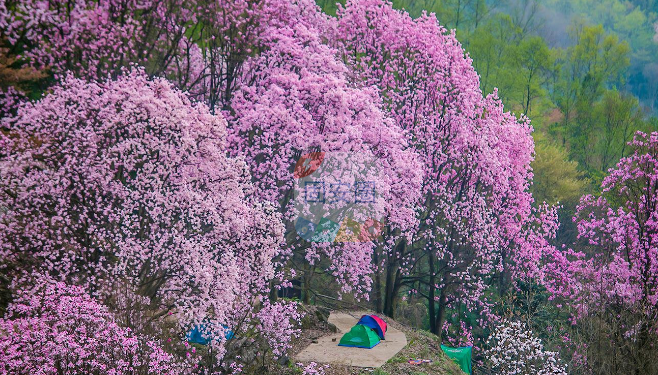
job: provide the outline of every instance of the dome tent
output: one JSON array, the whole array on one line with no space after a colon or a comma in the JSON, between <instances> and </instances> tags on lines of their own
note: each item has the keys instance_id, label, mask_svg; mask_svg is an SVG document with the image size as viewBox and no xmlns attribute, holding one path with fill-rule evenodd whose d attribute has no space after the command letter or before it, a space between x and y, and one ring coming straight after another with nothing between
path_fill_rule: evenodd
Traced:
<instances>
[{"instance_id":1,"label":"dome tent","mask_svg":"<svg viewBox=\"0 0 658 375\"><path fill-rule=\"evenodd\" d=\"M378 316L373 314L374 315L370 315L372 318L378 322L384 333L388 332L387 331L387 324L383 319Z\"/></svg>"},{"instance_id":2,"label":"dome tent","mask_svg":"<svg viewBox=\"0 0 658 375\"><path fill-rule=\"evenodd\" d=\"M357 324L366 326L370 328L376 332L380 339L385 339L385 333L387 329L386 323L380 318L375 315L363 315L360 319Z\"/></svg>"},{"instance_id":3,"label":"dome tent","mask_svg":"<svg viewBox=\"0 0 658 375\"><path fill-rule=\"evenodd\" d=\"M348 332L342 337L338 346L365 348L369 349L377 345L380 341L379 336L370 328L361 324L357 324Z\"/></svg>"},{"instance_id":4,"label":"dome tent","mask_svg":"<svg viewBox=\"0 0 658 375\"><path fill-rule=\"evenodd\" d=\"M215 329L213 330L211 325L204 322L198 325L193 326L186 334L186 338L189 343L194 343L202 345L206 345L210 343L214 337L219 337L218 333L223 332L224 337L227 341L234 337L234 333L225 325L221 325L222 329L220 330Z\"/></svg>"}]
</instances>

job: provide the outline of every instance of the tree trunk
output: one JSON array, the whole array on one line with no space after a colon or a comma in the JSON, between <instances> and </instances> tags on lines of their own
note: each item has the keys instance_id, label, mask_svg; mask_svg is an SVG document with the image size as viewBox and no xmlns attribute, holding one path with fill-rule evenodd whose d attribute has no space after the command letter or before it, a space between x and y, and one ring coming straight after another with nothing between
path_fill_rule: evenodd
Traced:
<instances>
[{"instance_id":1,"label":"tree trunk","mask_svg":"<svg viewBox=\"0 0 658 375\"><path fill-rule=\"evenodd\" d=\"M377 251L375 251L373 256L373 260L375 265L375 270L374 291L374 295L373 297L375 305L375 309L377 313L383 313L382 288L381 276L381 272L378 272L377 269L380 261L379 259L379 255Z\"/></svg>"},{"instance_id":2,"label":"tree trunk","mask_svg":"<svg viewBox=\"0 0 658 375\"><path fill-rule=\"evenodd\" d=\"M435 334L438 334L439 332L436 325L437 319L435 301L435 297L436 281L434 271L434 255L435 254L431 253L428 255L429 277L428 305L429 320L430 324L430 331Z\"/></svg>"},{"instance_id":3,"label":"tree trunk","mask_svg":"<svg viewBox=\"0 0 658 375\"><path fill-rule=\"evenodd\" d=\"M278 300L278 291L275 287L274 282L270 281L270 285L269 289L270 289L269 297L270 301L274 302Z\"/></svg>"},{"instance_id":4,"label":"tree trunk","mask_svg":"<svg viewBox=\"0 0 658 375\"><path fill-rule=\"evenodd\" d=\"M396 247L393 254L388 256L388 260L386 268L386 280L384 300L384 314L394 319L395 317L395 308L397 303L398 295L401 285L400 271L398 265L398 259L404 251L406 245L402 240Z\"/></svg>"},{"instance_id":5,"label":"tree trunk","mask_svg":"<svg viewBox=\"0 0 658 375\"><path fill-rule=\"evenodd\" d=\"M439 302L439 307L435 325L437 330L438 331L434 333L439 337L439 342L442 343L442 335L441 333L443 324L445 320L445 309L446 301L445 288L442 288L440 293Z\"/></svg>"},{"instance_id":6,"label":"tree trunk","mask_svg":"<svg viewBox=\"0 0 658 375\"><path fill-rule=\"evenodd\" d=\"M387 264L386 271L385 300L384 305L384 314L394 319L393 302L394 297L393 294L395 279L395 273L394 269L396 266L396 261L391 261Z\"/></svg>"},{"instance_id":7,"label":"tree trunk","mask_svg":"<svg viewBox=\"0 0 658 375\"><path fill-rule=\"evenodd\" d=\"M498 275L498 294L501 298L505 296L511 288L512 282L512 275L508 263L512 262L506 248L501 251L501 260L503 265L503 269Z\"/></svg>"},{"instance_id":8,"label":"tree trunk","mask_svg":"<svg viewBox=\"0 0 658 375\"><path fill-rule=\"evenodd\" d=\"M311 287L312 267L310 266L306 267L303 268L305 268L303 277L302 290L302 300L304 304L310 304L310 291Z\"/></svg>"},{"instance_id":9,"label":"tree trunk","mask_svg":"<svg viewBox=\"0 0 658 375\"><path fill-rule=\"evenodd\" d=\"M635 374L637 375L650 373L651 362L656 359L650 358L651 354L649 350L647 350L650 344L649 341L649 329L648 324L643 320L640 327L638 342L638 362L635 370Z\"/></svg>"},{"instance_id":10,"label":"tree trunk","mask_svg":"<svg viewBox=\"0 0 658 375\"><path fill-rule=\"evenodd\" d=\"M401 282L402 278L400 274L400 270L397 266L395 270L395 274L393 277L392 287L389 295L387 308L386 315L395 320L396 315L396 311L399 299L399 292L402 286Z\"/></svg>"}]
</instances>

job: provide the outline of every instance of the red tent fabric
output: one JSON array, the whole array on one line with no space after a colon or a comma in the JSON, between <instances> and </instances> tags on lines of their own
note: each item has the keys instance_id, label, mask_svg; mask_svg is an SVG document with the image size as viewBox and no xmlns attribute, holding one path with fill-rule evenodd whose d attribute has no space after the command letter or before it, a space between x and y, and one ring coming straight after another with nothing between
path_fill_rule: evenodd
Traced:
<instances>
[{"instance_id":1,"label":"red tent fabric","mask_svg":"<svg viewBox=\"0 0 658 375\"><path fill-rule=\"evenodd\" d=\"M388 331L387 330L387 325L385 321L379 317L375 315L371 315L372 318L379 324L383 331L384 332Z\"/></svg>"}]
</instances>

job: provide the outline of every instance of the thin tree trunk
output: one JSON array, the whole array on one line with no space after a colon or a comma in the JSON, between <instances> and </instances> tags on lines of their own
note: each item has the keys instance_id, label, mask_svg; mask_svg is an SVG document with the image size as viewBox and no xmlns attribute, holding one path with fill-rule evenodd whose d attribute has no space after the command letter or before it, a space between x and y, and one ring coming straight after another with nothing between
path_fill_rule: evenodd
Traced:
<instances>
[{"instance_id":1,"label":"thin tree trunk","mask_svg":"<svg viewBox=\"0 0 658 375\"><path fill-rule=\"evenodd\" d=\"M384 314L392 318L394 314L393 307L393 294L395 279L395 274L394 270L396 262L392 261L387 264L386 270L386 276L385 293Z\"/></svg>"},{"instance_id":2,"label":"thin tree trunk","mask_svg":"<svg viewBox=\"0 0 658 375\"><path fill-rule=\"evenodd\" d=\"M656 359L650 358L647 348L649 344L649 329L646 322L642 321L640 328L638 343L638 361L637 366L635 370L635 374L637 375L650 373L650 365L651 361Z\"/></svg>"},{"instance_id":3,"label":"thin tree trunk","mask_svg":"<svg viewBox=\"0 0 658 375\"><path fill-rule=\"evenodd\" d=\"M309 267L305 267L304 276L303 275L302 294L302 300L304 304L310 304L310 292L311 286L312 270L312 266L307 266Z\"/></svg>"},{"instance_id":4,"label":"thin tree trunk","mask_svg":"<svg viewBox=\"0 0 658 375\"><path fill-rule=\"evenodd\" d=\"M382 313L383 311L382 291L381 272L375 272L374 289L374 295L375 309L377 313ZM373 260L375 265L375 269L376 271L380 261L379 259L379 255L377 251L375 251L373 256Z\"/></svg>"},{"instance_id":5,"label":"thin tree trunk","mask_svg":"<svg viewBox=\"0 0 658 375\"><path fill-rule=\"evenodd\" d=\"M384 306L383 313L392 318L395 318L395 308L399 291L401 287L401 282L400 271L398 265L398 259L405 249L405 244L402 240L396 247L393 254L389 255L386 270L386 280L384 300Z\"/></svg>"},{"instance_id":6,"label":"thin tree trunk","mask_svg":"<svg viewBox=\"0 0 658 375\"><path fill-rule=\"evenodd\" d=\"M399 294L402 284L402 279L401 275L400 268L396 268L396 272L394 280L393 288L391 296L390 309L390 314L389 316L393 319L395 319L399 298Z\"/></svg>"},{"instance_id":7,"label":"thin tree trunk","mask_svg":"<svg viewBox=\"0 0 658 375\"><path fill-rule=\"evenodd\" d=\"M436 332L434 332L439 338L439 342L442 343L442 335L441 333L443 324L445 320L445 308L446 302L445 287L441 289L439 300L439 307L435 325L436 327Z\"/></svg>"},{"instance_id":8,"label":"thin tree trunk","mask_svg":"<svg viewBox=\"0 0 658 375\"><path fill-rule=\"evenodd\" d=\"M430 325L430 331L435 334L439 333L436 326L437 319L435 301L435 288L436 283L434 271L434 254L430 253L428 256L429 276L428 306L429 319Z\"/></svg>"}]
</instances>

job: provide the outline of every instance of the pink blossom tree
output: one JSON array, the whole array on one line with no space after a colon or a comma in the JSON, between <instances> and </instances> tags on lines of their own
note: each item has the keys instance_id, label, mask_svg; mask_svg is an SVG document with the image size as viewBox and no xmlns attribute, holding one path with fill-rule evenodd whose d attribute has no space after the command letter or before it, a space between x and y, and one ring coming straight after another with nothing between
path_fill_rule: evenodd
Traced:
<instances>
[{"instance_id":1,"label":"pink blossom tree","mask_svg":"<svg viewBox=\"0 0 658 375\"><path fill-rule=\"evenodd\" d=\"M13 138L3 138L10 152L0 160L1 200L4 206L0 214L0 253L4 265L13 264L16 272L45 272L84 287L107 304L126 326L139 331L151 323L173 318L181 331L203 322L221 332L226 325L235 333L266 329L285 345L294 329L282 325L266 324L268 311L282 319L289 309L259 308L275 272L272 260L279 254L283 231L280 217L272 206L256 201L247 166L242 161L226 157L226 122L219 116L212 115L204 104L195 103L165 80L147 78L142 71L136 70L115 80L91 83L70 77L40 101L21 106L17 116L6 121ZM215 332L211 348L220 360L225 352L225 334ZM139 305L145 308L137 312L133 307Z\"/></svg>"},{"instance_id":2,"label":"pink blossom tree","mask_svg":"<svg viewBox=\"0 0 658 375\"><path fill-rule=\"evenodd\" d=\"M261 37L267 26L276 28L299 22L313 22L320 14L312 2L302 2L301 6L290 6L290 2L277 0L228 0L210 1L206 0L126 1L121 0L99 1L76 0L65 3L42 0L13 1L3 0L0 6L0 31L8 40L13 51L21 50L21 60L41 69L48 69L57 77L69 72L79 77L100 80L121 74L121 68L135 64L143 66L149 75L165 76L182 89L189 90L194 97L207 103L213 113L218 105L221 110L229 103L237 81L241 74L244 61L266 47ZM314 16L301 18L296 14L297 10Z\"/></svg>"},{"instance_id":3,"label":"pink blossom tree","mask_svg":"<svg viewBox=\"0 0 658 375\"><path fill-rule=\"evenodd\" d=\"M0 161L1 198L9 208L0 215L1 256L28 269L43 266L101 297L129 325L143 330L142 309L159 318L173 312L183 328L211 317L213 326L229 325L233 330L274 330L264 337L283 343L272 348L280 355L296 328L273 319L276 313L295 318L292 307L255 300L280 281L302 274L306 300L314 274L327 271L345 292L367 297L375 271L374 297L379 310L392 316L403 288L414 288L428 301L432 331L438 334L445 325L448 309L479 309L486 315L491 307L482 297L490 279L512 264L514 272L532 272L537 240L548 249L544 217L535 220L528 189L533 148L528 121L506 113L496 93L483 97L477 74L454 34L442 28L432 14L414 19L381 0L349 0L336 19L325 16L312 0L82 1L58 2L31 0L0 7L0 27L24 61L62 77L67 73L96 83L69 78L40 102L23 107L16 118L4 122L13 136L0 138L10 153ZM365 155L374 155L382 172L372 178L379 195L374 209L381 215L382 234L357 241L309 242L297 233L294 167L300 156L311 153L347 153L357 166L368 164ZM148 76L167 77L183 94L161 79L149 80L140 72L122 76L126 66L141 65ZM220 339L215 349L221 358L226 348Z\"/></svg>"},{"instance_id":4,"label":"pink blossom tree","mask_svg":"<svg viewBox=\"0 0 658 375\"><path fill-rule=\"evenodd\" d=\"M312 17L304 13L319 12L316 5L300 2L292 7L301 20L282 27L268 28L262 34L262 43L268 46L259 56L246 61L230 107L229 128L232 154L244 156L250 166L254 182L263 198L277 203L286 221L286 248L292 251L291 257L304 279L304 297L308 298L309 283L313 274L322 270L321 261L326 258L325 267L340 283L343 291L363 296L369 290L373 241L333 243L328 242L312 243L299 237L294 222L298 218L293 199L295 177L291 170L299 158L306 153L315 151L348 153L357 166L366 162L361 156L372 153L377 159L382 171L375 181L377 191L383 199L380 212L393 228L405 228L415 224L414 204L418 196L420 181L420 170L413 153L406 149L406 141L400 129L379 109L380 101L375 90L368 88L359 88L350 83L347 67L339 60L337 50L323 43L321 34Z\"/></svg>"},{"instance_id":5,"label":"pink blossom tree","mask_svg":"<svg viewBox=\"0 0 658 375\"><path fill-rule=\"evenodd\" d=\"M30 288L18 291L15 295L6 318L0 318L0 374L68 374L73 373L108 374L183 374L191 364L176 363L173 356L164 351L158 342L134 333L130 329L119 326L108 309L89 296L83 288L53 281L47 277L40 276L35 278L28 284Z\"/></svg>"},{"instance_id":6,"label":"pink blossom tree","mask_svg":"<svg viewBox=\"0 0 658 375\"><path fill-rule=\"evenodd\" d=\"M598 197L587 195L581 198L574 220L578 225L579 238L582 242L582 251L567 250L557 255L550 270L549 290L557 297L566 298L566 302L572 305L574 323L592 326L585 333L597 338L595 342L587 342L589 351L604 351L593 357L601 358L598 363L588 363L593 368L603 371L641 374L655 372L655 342L658 332L658 216L658 133L645 134L638 132L629 144L633 149L633 154L623 158L604 180L602 184L602 195ZM611 362L608 358L618 359ZM602 339L607 343L602 346Z\"/></svg>"},{"instance_id":7,"label":"pink blossom tree","mask_svg":"<svg viewBox=\"0 0 658 375\"><path fill-rule=\"evenodd\" d=\"M523 226L517 235L512 238L516 239L510 246L509 252L504 254L504 261L508 266L508 278L517 280L522 279L529 282L535 282L543 284L546 278L546 264L551 261L557 250L554 244L559 226L558 217L558 206L553 206L543 203L538 208L532 207L532 214L525 218ZM504 293L507 287L500 285L500 292ZM511 280L503 280L506 285L512 284ZM505 259L507 257L513 259Z\"/></svg>"},{"instance_id":8,"label":"pink blossom tree","mask_svg":"<svg viewBox=\"0 0 658 375\"><path fill-rule=\"evenodd\" d=\"M10 54L18 54L19 60L41 70L49 71L57 79L68 73L81 78L100 80L120 75L123 68L135 64L142 65L150 75L166 76L181 88L202 95L199 87L204 81L207 70L206 60L198 45L204 35L196 29L200 27L197 15L203 2L189 2L177 0L157 1L114 0L110 1L94 1L80 0L65 2L35 0L19 1L3 0L0 10L0 34L7 39L10 45Z\"/></svg>"},{"instance_id":9,"label":"pink blossom tree","mask_svg":"<svg viewBox=\"0 0 658 375\"><path fill-rule=\"evenodd\" d=\"M428 300L431 330L439 334L445 321L448 306L466 304L470 310L475 308L487 285L486 281L500 263L500 248L519 235L524 217L529 217L532 199L527 190L531 177L530 165L534 146L526 119L519 121L512 115L505 112L495 93L483 98L477 75L454 34L441 27L434 16L425 14L414 20L408 14L393 9L390 2L378 0L349 1L338 12L338 23L333 32L343 56L364 85L377 87L383 100L385 110L404 130L411 148L421 156L423 180L419 225L406 236L393 237L380 250L377 262L383 266L381 279L376 280L376 293L383 288L380 307L387 315L393 315L398 297L403 288L412 288Z\"/></svg>"},{"instance_id":10,"label":"pink blossom tree","mask_svg":"<svg viewBox=\"0 0 658 375\"><path fill-rule=\"evenodd\" d=\"M51 67L55 73L70 71L79 77L95 79L117 74L128 64L143 65L149 75L165 76L196 99L206 103L212 112L222 110L227 119L230 134L228 147L232 155L246 157L259 197L276 203L286 223L286 248L291 249L305 278L324 268L340 281L343 290L363 296L368 289L372 243L310 244L296 236L292 206L289 197L294 179L289 170L302 154L316 150L360 154L363 150L380 158L384 171L377 188L385 199L384 218L391 221L394 228L410 226L414 222L413 205L418 196L420 173L399 129L379 108L380 100L375 90L356 87L350 82L347 68L337 57L337 50L325 44L323 32L332 24L313 1L250 0L246 1L87 2L74 0L69 7L37 0L3 11L7 34L15 45L26 45L25 60L37 65Z\"/></svg>"}]
</instances>

